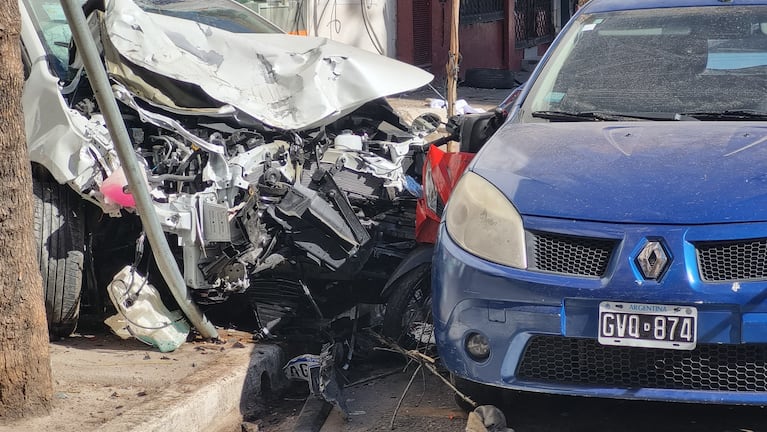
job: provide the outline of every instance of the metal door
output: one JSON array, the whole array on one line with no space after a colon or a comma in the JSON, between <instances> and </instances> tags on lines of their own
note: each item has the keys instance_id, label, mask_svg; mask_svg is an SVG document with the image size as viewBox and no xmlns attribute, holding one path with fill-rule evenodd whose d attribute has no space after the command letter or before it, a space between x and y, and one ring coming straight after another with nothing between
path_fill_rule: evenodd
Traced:
<instances>
[{"instance_id":1,"label":"metal door","mask_svg":"<svg viewBox=\"0 0 767 432\"><path fill-rule=\"evenodd\" d=\"M413 15L412 19L413 25L413 34L414 64L420 67L427 67L431 65L432 61L432 15L431 6L432 0L413 0Z\"/></svg>"}]
</instances>

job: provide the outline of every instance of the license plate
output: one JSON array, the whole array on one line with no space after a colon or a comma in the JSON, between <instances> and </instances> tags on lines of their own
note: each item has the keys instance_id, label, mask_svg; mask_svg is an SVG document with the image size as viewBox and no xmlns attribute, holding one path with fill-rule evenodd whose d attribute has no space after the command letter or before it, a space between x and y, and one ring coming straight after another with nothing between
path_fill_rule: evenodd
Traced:
<instances>
[{"instance_id":1,"label":"license plate","mask_svg":"<svg viewBox=\"0 0 767 432\"><path fill-rule=\"evenodd\" d=\"M626 346L683 350L692 350L696 347L697 325L697 308L689 306L683 306L613 302L600 302L599 307L599 331L598 342L603 345Z\"/></svg>"}]
</instances>

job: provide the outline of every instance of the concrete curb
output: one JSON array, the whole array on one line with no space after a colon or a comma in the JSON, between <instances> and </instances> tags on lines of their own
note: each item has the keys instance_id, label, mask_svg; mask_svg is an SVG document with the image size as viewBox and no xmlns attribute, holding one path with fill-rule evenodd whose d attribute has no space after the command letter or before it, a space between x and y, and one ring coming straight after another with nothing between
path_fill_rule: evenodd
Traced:
<instances>
[{"instance_id":1,"label":"concrete curb","mask_svg":"<svg viewBox=\"0 0 767 432\"><path fill-rule=\"evenodd\" d=\"M232 418L232 413L245 417L254 412L262 401L272 392L278 392L288 386L282 370L285 361L282 349L276 345L256 345L234 351L216 362L185 378L172 388L168 388L159 394L98 428L99 432L166 432L170 430L178 430L187 432L219 430L222 422Z\"/></svg>"}]
</instances>

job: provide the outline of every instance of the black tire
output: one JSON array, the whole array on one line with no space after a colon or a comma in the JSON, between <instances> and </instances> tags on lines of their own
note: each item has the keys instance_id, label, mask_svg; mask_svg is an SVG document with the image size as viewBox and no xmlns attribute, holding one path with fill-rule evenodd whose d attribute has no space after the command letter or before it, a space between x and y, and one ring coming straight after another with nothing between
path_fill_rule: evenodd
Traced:
<instances>
[{"instance_id":1,"label":"black tire","mask_svg":"<svg viewBox=\"0 0 767 432\"><path fill-rule=\"evenodd\" d=\"M393 340L406 349L414 349L432 345L433 333L433 326L431 306L431 263L426 263L418 266L403 275L392 285L390 294L387 299L382 331L383 335ZM415 325L420 325L425 332L421 333L422 337L414 337L411 332Z\"/></svg>"},{"instance_id":2,"label":"black tire","mask_svg":"<svg viewBox=\"0 0 767 432\"><path fill-rule=\"evenodd\" d=\"M515 79L513 71L502 69L480 68L467 69L463 85L470 87L493 89L510 89L516 87L520 83Z\"/></svg>"},{"instance_id":3,"label":"black tire","mask_svg":"<svg viewBox=\"0 0 767 432\"><path fill-rule=\"evenodd\" d=\"M79 316L83 275L84 249L84 224L79 199L65 186L54 183L33 182L34 220L35 246L42 278L49 332L52 337L61 337L70 335L76 328Z\"/></svg>"}]
</instances>

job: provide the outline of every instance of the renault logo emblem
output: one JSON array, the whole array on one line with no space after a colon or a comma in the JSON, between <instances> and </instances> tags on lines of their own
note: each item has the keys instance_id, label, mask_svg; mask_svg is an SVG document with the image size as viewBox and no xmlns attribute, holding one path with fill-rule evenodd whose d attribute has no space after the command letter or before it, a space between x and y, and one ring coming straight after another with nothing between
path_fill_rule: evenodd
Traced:
<instances>
[{"instance_id":1,"label":"renault logo emblem","mask_svg":"<svg viewBox=\"0 0 767 432\"><path fill-rule=\"evenodd\" d=\"M642 249L636 259L636 263L638 267L645 279L656 280L660 278L666 270L669 263L669 258L661 243L657 241L649 241Z\"/></svg>"}]
</instances>

